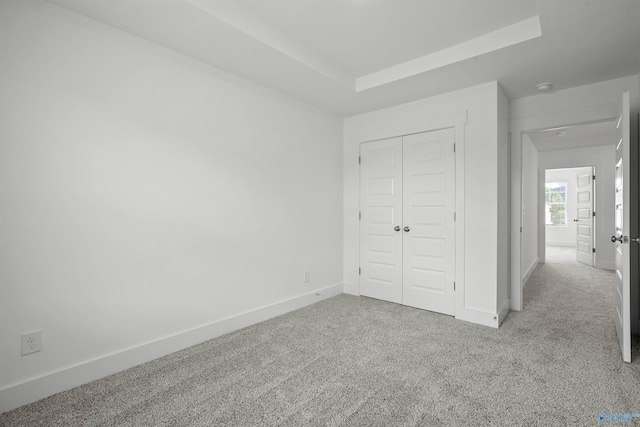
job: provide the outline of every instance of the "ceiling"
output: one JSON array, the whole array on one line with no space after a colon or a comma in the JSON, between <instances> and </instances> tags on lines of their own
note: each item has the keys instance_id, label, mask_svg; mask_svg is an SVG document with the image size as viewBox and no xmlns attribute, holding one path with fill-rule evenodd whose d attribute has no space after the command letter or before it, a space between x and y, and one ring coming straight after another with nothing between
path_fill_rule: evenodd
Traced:
<instances>
[{"instance_id":1,"label":"ceiling","mask_svg":"<svg viewBox=\"0 0 640 427\"><path fill-rule=\"evenodd\" d=\"M603 122L584 124L531 132L528 134L532 141L538 152L591 147L609 145L615 145L616 141L616 120Z\"/></svg>"},{"instance_id":2,"label":"ceiling","mask_svg":"<svg viewBox=\"0 0 640 427\"><path fill-rule=\"evenodd\" d=\"M495 80L499 81L510 100L536 94L535 85L549 80L557 90L640 73L640 0L266 0L48 0L91 18L339 115L347 116L403 103Z\"/></svg>"}]
</instances>

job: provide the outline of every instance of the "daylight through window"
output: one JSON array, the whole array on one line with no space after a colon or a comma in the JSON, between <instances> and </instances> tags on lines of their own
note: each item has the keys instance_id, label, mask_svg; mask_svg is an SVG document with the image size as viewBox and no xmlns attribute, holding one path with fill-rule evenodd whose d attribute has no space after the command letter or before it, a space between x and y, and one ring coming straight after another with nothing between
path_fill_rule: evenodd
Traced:
<instances>
[{"instance_id":1,"label":"daylight through window","mask_svg":"<svg viewBox=\"0 0 640 427\"><path fill-rule=\"evenodd\" d=\"M567 182L553 182L545 184L545 190L546 212L545 217L547 225L565 226L567 225L566 218L566 196Z\"/></svg>"}]
</instances>

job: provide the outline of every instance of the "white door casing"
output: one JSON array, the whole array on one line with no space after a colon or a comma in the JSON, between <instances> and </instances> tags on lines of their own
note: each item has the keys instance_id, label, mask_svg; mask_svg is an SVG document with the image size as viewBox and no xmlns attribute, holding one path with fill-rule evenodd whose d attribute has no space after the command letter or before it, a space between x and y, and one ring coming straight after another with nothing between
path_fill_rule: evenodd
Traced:
<instances>
[{"instance_id":1,"label":"white door casing","mask_svg":"<svg viewBox=\"0 0 640 427\"><path fill-rule=\"evenodd\" d=\"M620 108L620 114L617 126L616 162L615 195L615 233L612 239L616 246L616 261L615 292L616 310L615 323L623 360L631 363L630 294L630 253L629 240L630 216L630 191L629 187L630 179L629 167L630 155L630 101L629 92L624 92Z\"/></svg>"},{"instance_id":2,"label":"white door casing","mask_svg":"<svg viewBox=\"0 0 640 427\"><path fill-rule=\"evenodd\" d=\"M362 295L398 303L402 302L402 212L402 138L399 137L361 144L360 151L360 204L361 208L360 229L360 291Z\"/></svg>"},{"instance_id":3,"label":"white door casing","mask_svg":"<svg viewBox=\"0 0 640 427\"><path fill-rule=\"evenodd\" d=\"M590 266L594 266L594 239L593 192L593 172L577 176L576 193L576 218L577 222L576 241L576 260Z\"/></svg>"},{"instance_id":4,"label":"white door casing","mask_svg":"<svg viewBox=\"0 0 640 427\"><path fill-rule=\"evenodd\" d=\"M362 295L451 315L455 314L455 296L454 292L456 245L454 214L456 201L455 178L454 128L440 130L364 143L360 147L360 291Z\"/></svg>"},{"instance_id":5,"label":"white door casing","mask_svg":"<svg viewBox=\"0 0 640 427\"><path fill-rule=\"evenodd\" d=\"M403 300L403 304L444 314L453 315L455 311L454 284L455 276L455 172L454 129L446 129L403 137Z\"/></svg>"}]
</instances>

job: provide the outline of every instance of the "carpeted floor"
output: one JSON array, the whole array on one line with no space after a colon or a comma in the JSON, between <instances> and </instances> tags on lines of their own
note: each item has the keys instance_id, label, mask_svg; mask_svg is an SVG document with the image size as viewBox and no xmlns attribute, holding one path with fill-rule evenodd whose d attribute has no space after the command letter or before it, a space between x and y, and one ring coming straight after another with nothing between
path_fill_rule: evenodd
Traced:
<instances>
[{"instance_id":1,"label":"carpeted floor","mask_svg":"<svg viewBox=\"0 0 640 427\"><path fill-rule=\"evenodd\" d=\"M537 268L525 289L525 311L509 314L499 330L458 321L453 318L372 299L342 295L222 337L0 415L1 426L157 426L352 425L356 426L435 425L541 425L564 426L601 425L598 417L604 410L612 414L640 413L640 365L622 363L613 320L613 273L584 266L574 261L551 261Z\"/></svg>"}]
</instances>

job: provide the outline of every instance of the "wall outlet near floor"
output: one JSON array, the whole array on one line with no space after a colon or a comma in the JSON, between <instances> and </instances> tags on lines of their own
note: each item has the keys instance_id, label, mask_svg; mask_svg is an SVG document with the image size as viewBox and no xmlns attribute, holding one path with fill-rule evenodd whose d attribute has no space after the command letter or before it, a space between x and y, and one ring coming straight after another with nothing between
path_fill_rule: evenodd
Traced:
<instances>
[{"instance_id":1,"label":"wall outlet near floor","mask_svg":"<svg viewBox=\"0 0 640 427\"><path fill-rule=\"evenodd\" d=\"M310 271L305 271L304 274L304 282L306 283L310 282Z\"/></svg>"},{"instance_id":2,"label":"wall outlet near floor","mask_svg":"<svg viewBox=\"0 0 640 427\"><path fill-rule=\"evenodd\" d=\"M21 334L21 354L22 356L33 353L38 352L42 350L42 330L37 330L32 332Z\"/></svg>"}]
</instances>

